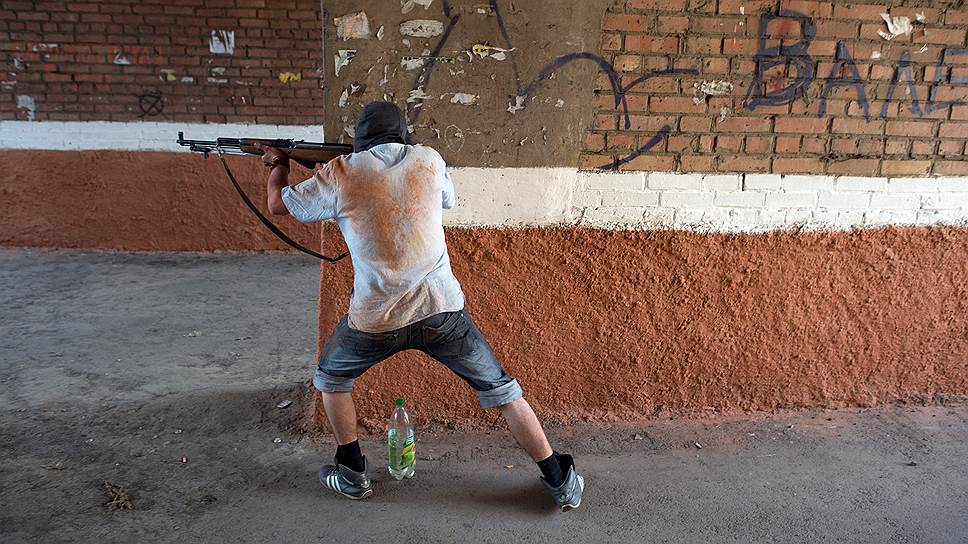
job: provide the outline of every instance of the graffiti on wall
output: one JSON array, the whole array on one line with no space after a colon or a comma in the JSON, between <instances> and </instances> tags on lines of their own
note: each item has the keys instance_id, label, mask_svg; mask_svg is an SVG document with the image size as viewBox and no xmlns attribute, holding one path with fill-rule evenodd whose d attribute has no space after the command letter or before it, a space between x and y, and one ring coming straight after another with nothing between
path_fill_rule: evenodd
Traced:
<instances>
[{"instance_id":1,"label":"graffiti on wall","mask_svg":"<svg viewBox=\"0 0 968 544\"><path fill-rule=\"evenodd\" d=\"M754 57L756 68L753 82L743 102L743 108L754 110L761 106L772 106L788 104L804 96L816 76L813 60L807 51L816 34L816 25L810 17L794 11L783 10L778 14L765 13L759 18L757 51ZM918 116L962 104L964 100L937 101L937 90L941 80L945 60L960 56L968 56L968 48L948 48L941 51L935 68L928 95L923 101L917 94L916 80L913 75L910 51L904 50L890 80L879 117L887 117L889 105L903 77L906 93L911 99L910 110ZM865 84L843 41L837 41L835 61L823 85L817 112L818 117L825 115L828 97L833 89L839 87L853 87L866 118L870 119L870 107ZM768 45L768 27L776 20L793 20L799 25L800 40L792 44ZM796 75L791 84L778 88L769 88L767 74L775 68L792 70ZM951 81L953 85L968 83L968 77L953 75Z\"/></svg>"},{"instance_id":2,"label":"graffiti on wall","mask_svg":"<svg viewBox=\"0 0 968 544\"><path fill-rule=\"evenodd\" d=\"M627 130L632 124L626 95L640 85L653 78L669 74L696 75L699 71L691 69L675 69L658 71L643 75L624 85L620 75L612 63L601 56L590 52L582 51L559 56L543 66L536 77L530 81L522 77L517 60L517 50L508 32L498 0L489 0L489 7L496 18L502 44L500 50L506 53L511 63L514 100L507 108L512 113L526 109L528 102L547 80L552 78L555 73L572 63L583 61L595 63L607 77L615 100L615 108L621 108L624 126ZM449 0L443 0L442 11L447 21L440 37L424 63L411 88L411 94L418 97L408 104L407 112L408 122L414 125L423 110L422 92L428 89L442 52L454 29L460 22L461 16L452 9ZM646 143L626 156L616 159L605 168L616 169L653 148L664 140L672 131L672 126L666 124Z\"/></svg>"},{"instance_id":3,"label":"graffiti on wall","mask_svg":"<svg viewBox=\"0 0 968 544\"><path fill-rule=\"evenodd\" d=\"M872 106L873 96L869 96L867 83L843 41L837 41L831 69L818 73L817 64L808 51L817 33L817 25L811 17L795 11L783 10L774 13L765 12L759 17L752 83L739 99L741 108L752 111L761 107L785 105L805 97L810 87L819 81L819 97L815 112L817 116L826 116L830 97L839 88L852 89L856 97L856 103L868 121L873 116L887 117L892 103L908 100L911 113L922 116L966 102L950 95L939 99L945 63L956 62L955 57L968 56L968 49L948 47L940 52L932 80L922 81L916 80L910 51L904 51L893 67L893 73L876 109ZM674 75L698 75L698 70L682 69L654 71L625 82L614 64L602 56L588 51L579 51L555 57L541 67L533 77L521 73L518 58L529 53L516 47L505 24L505 13L497 0L489 0L487 7L497 21L496 49L510 61L512 75L505 83L512 91L508 111L514 113L526 109L530 101L548 80L561 70L576 62L592 62L605 77L623 128L629 130L632 120L626 95L653 78ZM410 87L407 114L409 122L414 125L422 114L425 98L429 98L433 77L454 30L461 24L461 14L451 6L451 0L443 0L441 7L444 22L431 49L422 57L419 70ZM616 169L658 146L674 131L673 125L663 125L641 146L605 165L605 169ZM769 28L777 22L798 28L799 36L792 43L770 39ZM968 77L954 73L947 83L955 85L968 83ZM790 74L790 77L769 77L774 73Z\"/></svg>"}]
</instances>

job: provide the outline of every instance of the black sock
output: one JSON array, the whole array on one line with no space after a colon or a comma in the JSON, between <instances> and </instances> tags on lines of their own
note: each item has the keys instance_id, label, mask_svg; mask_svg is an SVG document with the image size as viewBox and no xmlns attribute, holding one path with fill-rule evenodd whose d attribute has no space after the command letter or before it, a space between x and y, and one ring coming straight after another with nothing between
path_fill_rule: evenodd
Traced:
<instances>
[{"instance_id":1,"label":"black sock","mask_svg":"<svg viewBox=\"0 0 968 544\"><path fill-rule=\"evenodd\" d=\"M559 459L559 455L554 451L551 456L537 463L544 478L552 487L559 487L564 481L564 476Z\"/></svg>"},{"instance_id":2,"label":"black sock","mask_svg":"<svg viewBox=\"0 0 968 544\"><path fill-rule=\"evenodd\" d=\"M347 467L356 472L363 472L365 468L364 460L358 440L345 445L338 445L336 456L336 462Z\"/></svg>"}]
</instances>

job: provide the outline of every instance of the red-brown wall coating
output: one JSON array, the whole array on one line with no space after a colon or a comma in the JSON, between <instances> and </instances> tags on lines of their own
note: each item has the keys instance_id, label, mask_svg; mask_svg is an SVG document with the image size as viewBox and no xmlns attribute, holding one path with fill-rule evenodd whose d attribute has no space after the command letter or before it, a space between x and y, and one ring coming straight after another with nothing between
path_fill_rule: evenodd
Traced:
<instances>
[{"instance_id":1,"label":"red-brown wall coating","mask_svg":"<svg viewBox=\"0 0 968 544\"><path fill-rule=\"evenodd\" d=\"M0 245L141 250L205 251L218 250L280 250L288 248L273 236L245 206L227 178L218 160L185 153L100 151L74 152L5 150L3 154L4 167L0 173L0 195L4 202L4 213L0 215ZM252 200L265 214L265 169L257 158L229 158L230 167ZM318 229L305 226L288 217L272 217L273 221L293 238L310 247L318 246ZM311 173L294 165L292 180Z\"/></svg>"},{"instance_id":2,"label":"red-brown wall coating","mask_svg":"<svg viewBox=\"0 0 968 544\"><path fill-rule=\"evenodd\" d=\"M526 396L541 417L556 419L637 419L661 413L729 412L787 407L863 405L932 394L966 395L968 386L968 230L949 228L890 229L844 233L783 233L756 235L710 235L676 232L641 232L546 228L525 230L449 229L448 240L455 271L467 294L468 307L509 373L521 381ZM495 416L478 409L473 392L439 364L412 352L376 366L357 383L355 398L364 426L378 430L396 397L406 397L421 422L479 425L492 422ZM352 272L349 263L321 268L320 341L325 340L346 307ZM325 245L337 243L338 233L324 233ZM326 417L317 402L316 421L322 425Z\"/></svg>"}]
</instances>

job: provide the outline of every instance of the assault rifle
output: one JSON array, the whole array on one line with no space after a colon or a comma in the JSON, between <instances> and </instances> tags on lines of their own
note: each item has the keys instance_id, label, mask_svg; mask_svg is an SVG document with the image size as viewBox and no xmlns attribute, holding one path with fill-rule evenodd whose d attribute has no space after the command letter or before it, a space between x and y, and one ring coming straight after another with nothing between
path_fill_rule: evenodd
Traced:
<instances>
[{"instance_id":1,"label":"assault rifle","mask_svg":"<svg viewBox=\"0 0 968 544\"><path fill-rule=\"evenodd\" d=\"M333 264L348 256L350 252L345 252L336 257L329 257L307 248L290 238L260 212L258 208L246 194L226 163L223 155L261 156L265 153L258 148L259 144L277 148L287 155L290 159L307 168L312 169L318 164L324 164L340 156L353 153L353 145L319 143L288 139L226 138L218 138L214 140L185 140L183 132L178 132L177 144L187 147L193 152L200 152L207 158L210 153L217 154L230 181L246 205L270 231L287 244L309 255Z\"/></svg>"},{"instance_id":2,"label":"assault rifle","mask_svg":"<svg viewBox=\"0 0 968 544\"><path fill-rule=\"evenodd\" d=\"M258 148L258 144L277 148L287 155L290 159L307 168L312 169L318 164L324 164L339 156L353 153L353 145L309 142L300 140L284 139L236 138L218 138L214 140L185 140L183 132L178 132L178 144L188 148L193 152L201 152L207 158L210 153L221 155L261 156L264 152Z\"/></svg>"}]
</instances>

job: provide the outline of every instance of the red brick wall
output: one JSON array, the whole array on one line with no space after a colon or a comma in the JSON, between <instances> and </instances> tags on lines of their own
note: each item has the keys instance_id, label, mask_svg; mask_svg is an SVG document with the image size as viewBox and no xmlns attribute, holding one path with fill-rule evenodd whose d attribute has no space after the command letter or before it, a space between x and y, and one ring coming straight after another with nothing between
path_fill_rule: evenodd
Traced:
<instances>
[{"instance_id":1,"label":"red brick wall","mask_svg":"<svg viewBox=\"0 0 968 544\"><path fill-rule=\"evenodd\" d=\"M113 0L90 2L4 0L0 9L0 119L27 119L27 109L17 107L17 96L31 96L36 105L35 120L84 121L96 120L129 121L141 119L183 122L250 122L274 124L322 124L323 97L320 90L321 28L318 0ZM234 31L235 54L212 54L209 45L212 31ZM124 58L131 64L117 64Z\"/></svg>"},{"instance_id":2,"label":"red brick wall","mask_svg":"<svg viewBox=\"0 0 968 544\"><path fill-rule=\"evenodd\" d=\"M616 167L633 170L655 170L843 174L873 176L967 175L968 163L963 157L968 136L968 8L948 7L941 1L922 3L935 7L890 7L890 14L907 16L915 23L917 13L924 13L926 24L914 23L914 33L885 41L876 31L888 29L880 14L888 10L880 5L794 0L631 0L616 3L603 18L601 54L612 63L622 83L618 93L606 73L600 76L596 91L597 111L593 130L587 133L581 163L586 167ZM704 81L730 81L734 88L729 96L706 96L694 87ZM655 73L666 70L693 72L662 76ZM904 61L908 59L912 83L908 82ZM616 108L616 96L625 101Z\"/></svg>"}]
</instances>

